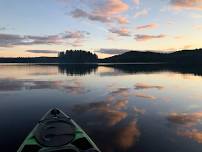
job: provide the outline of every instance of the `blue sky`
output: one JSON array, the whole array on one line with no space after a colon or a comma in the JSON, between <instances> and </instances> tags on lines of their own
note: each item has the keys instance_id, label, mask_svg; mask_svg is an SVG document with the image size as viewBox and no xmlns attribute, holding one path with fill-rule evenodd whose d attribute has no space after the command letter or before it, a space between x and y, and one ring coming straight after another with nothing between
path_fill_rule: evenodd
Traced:
<instances>
[{"instance_id":1,"label":"blue sky","mask_svg":"<svg viewBox=\"0 0 202 152\"><path fill-rule=\"evenodd\" d=\"M100 57L103 57L118 53L129 50L143 50L170 51L184 49L200 48L202 39L202 0L154 0L156 1L145 0L60 0L0 0L0 7L1 12L0 19L0 56L55 56L57 51L69 49L83 49L97 52ZM37 50L36 52L29 50Z\"/></svg>"}]
</instances>

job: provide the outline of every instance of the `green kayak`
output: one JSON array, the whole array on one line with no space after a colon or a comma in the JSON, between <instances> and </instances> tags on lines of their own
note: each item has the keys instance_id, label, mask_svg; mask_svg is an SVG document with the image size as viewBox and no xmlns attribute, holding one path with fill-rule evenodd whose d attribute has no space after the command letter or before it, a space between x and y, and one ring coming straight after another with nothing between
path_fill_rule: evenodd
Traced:
<instances>
[{"instance_id":1,"label":"green kayak","mask_svg":"<svg viewBox=\"0 0 202 152\"><path fill-rule=\"evenodd\" d=\"M17 152L101 152L89 137L73 120L60 110L56 109L52 109L47 112L38 123L34 129L31 132L24 141L20 147Z\"/></svg>"}]
</instances>

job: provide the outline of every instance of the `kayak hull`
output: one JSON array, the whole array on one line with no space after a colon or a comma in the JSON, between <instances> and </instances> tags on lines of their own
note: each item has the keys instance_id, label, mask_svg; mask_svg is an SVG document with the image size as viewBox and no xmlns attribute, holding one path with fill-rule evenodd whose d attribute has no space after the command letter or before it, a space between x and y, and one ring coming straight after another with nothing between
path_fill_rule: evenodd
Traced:
<instances>
[{"instance_id":1,"label":"kayak hull","mask_svg":"<svg viewBox=\"0 0 202 152\"><path fill-rule=\"evenodd\" d=\"M81 152L79 151L86 152L100 152L100 151L93 141L90 138L81 128L77 123L63 112L61 110L55 109L51 109L45 114L30 133L19 148L17 152L43 152L64 151Z\"/></svg>"}]
</instances>

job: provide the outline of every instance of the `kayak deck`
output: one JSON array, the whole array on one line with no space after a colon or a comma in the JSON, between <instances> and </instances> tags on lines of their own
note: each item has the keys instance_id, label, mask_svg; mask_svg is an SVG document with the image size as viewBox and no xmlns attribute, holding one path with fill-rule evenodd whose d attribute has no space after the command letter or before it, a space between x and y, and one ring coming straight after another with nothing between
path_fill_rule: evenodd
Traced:
<instances>
[{"instance_id":1,"label":"kayak deck","mask_svg":"<svg viewBox=\"0 0 202 152\"><path fill-rule=\"evenodd\" d=\"M36 126L27 137L17 152L101 152L85 132L69 117L60 110L56 109L52 109L47 112L38 123Z\"/></svg>"}]
</instances>

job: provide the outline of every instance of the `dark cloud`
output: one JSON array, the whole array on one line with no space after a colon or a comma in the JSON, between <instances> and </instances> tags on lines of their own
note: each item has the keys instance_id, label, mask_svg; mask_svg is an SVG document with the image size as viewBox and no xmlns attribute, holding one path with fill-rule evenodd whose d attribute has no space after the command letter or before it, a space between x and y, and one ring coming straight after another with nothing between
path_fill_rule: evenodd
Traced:
<instances>
[{"instance_id":1,"label":"dark cloud","mask_svg":"<svg viewBox=\"0 0 202 152\"><path fill-rule=\"evenodd\" d=\"M102 48L96 51L95 52L107 54L113 54L111 55L117 54L121 54L132 50L124 49L118 49L108 48L110 49L104 48Z\"/></svg>"},{"instance_id":2,"label":"dark cloud","mask_svg":"<svg viewBox=\"0 0 202 152\"><path fill-rule=\"evenodd\" d=\"M105 22L103 23L107 22L111 22L111 19L108 17L104 15L100 14L91 14L81 9L76 9L71 12L72 16L72 17L77 18L86 18L90 20L94 21Z\"/></svg>"},{"instance_id":3,"label":"dark cloud","mask_svg":"<svg viewBox=\"0 0 202 152\"><path fill-rule=\"evenodd\" d=\"M119 36L130 36L130 33L128 29L124 28L116 29L118 28L112 28L108 30L110 31L110 32L118 35Z\"/></svg>"},{"instance_id":4,"label":"dark cloud","mask_svg":"<svg viewBox=\"0 0 202 152\"><path fill-rule=\"evenodd\" d=\"M42 81L36 80L27 80L19 79L21 80L11 78L9 79L0 79L0 91L17 91L25 89L25 90L42 89L60 89L66 91L67 93L74 94L79 94L88 92L90 90L86 90L86 89L80 82L75 80L68 83L67 83L63 81L46 81L40 80Z\"/></svg>"},{"instance_id":5,"label":"dark cloud","mask_svg":"<svg viewBox=\"0 0 202 152\"><path fill-rule=\"evenodd\" d=\"M118 88L118 89L109 93L109 95L114 96L119 96L128 97L129 95L129 88Z\"/></svg>"},{"instance_id":6,"label":"dark cloud","mask_svg":"<svg viewBox=\"0 0 202 152\"><path fill-rule=\"evenodd\" d=\"M39 53L48 54L54 54L58 53L58 51L52 50L26 50L26 52L33 53L39 54L37 53L41 54Z\"/></svg>"},{"instance_id":7,"label":"dark cloud","mask_svg":"<svg viewBox=\"0 0 202 152\"><path fill-rule=\"evenodd\" d=\"M135 40L138 41L145 41L153 39L159 39L164 38L167 36L162 34L158 35L146 35L142 34L138 34L136 35L135 36Z\"/></svg>"},{"instance_id":8,"label":"dark cloud","mask_svg":"<svg viewBox=\"0 0 202 152\"><path fill-rule=\"evenodd\" d=\"M24 80L20 80L9 78L7 79L0 79L0 91L18 91L24 89L40 89L55 88L55 86L59 84L60 83L62 82L56 81L40 81Z\"/></svg>"},{"instance_id":9,"label":"dark cloud","mask_svg":"<svg viewBox=\"0 0 202 152\"><path fill-rule=\"evenodd\" d=\"M159 89L160 90L164 88L163 86L157 85L153 85L145 83L139 83L135 84L135 89L139 90L140 89Z\"/></svg>"},{"instance_id":10,"label":"dark cloud","mask_svg":"<svg viewBox=\"0 0 202 152\"><path fill-rule=\"evenodd\" d=\"M0 47L10 47L18 45L40 45L47 44L45 45L57 44L61 44L65 43L74 46L80 46L85 39L89 33L84 31L67 31L65 32L60 34L54 35L41 36L25 35L6 34L0 34Z\"/></svg>"}]
</instances>

